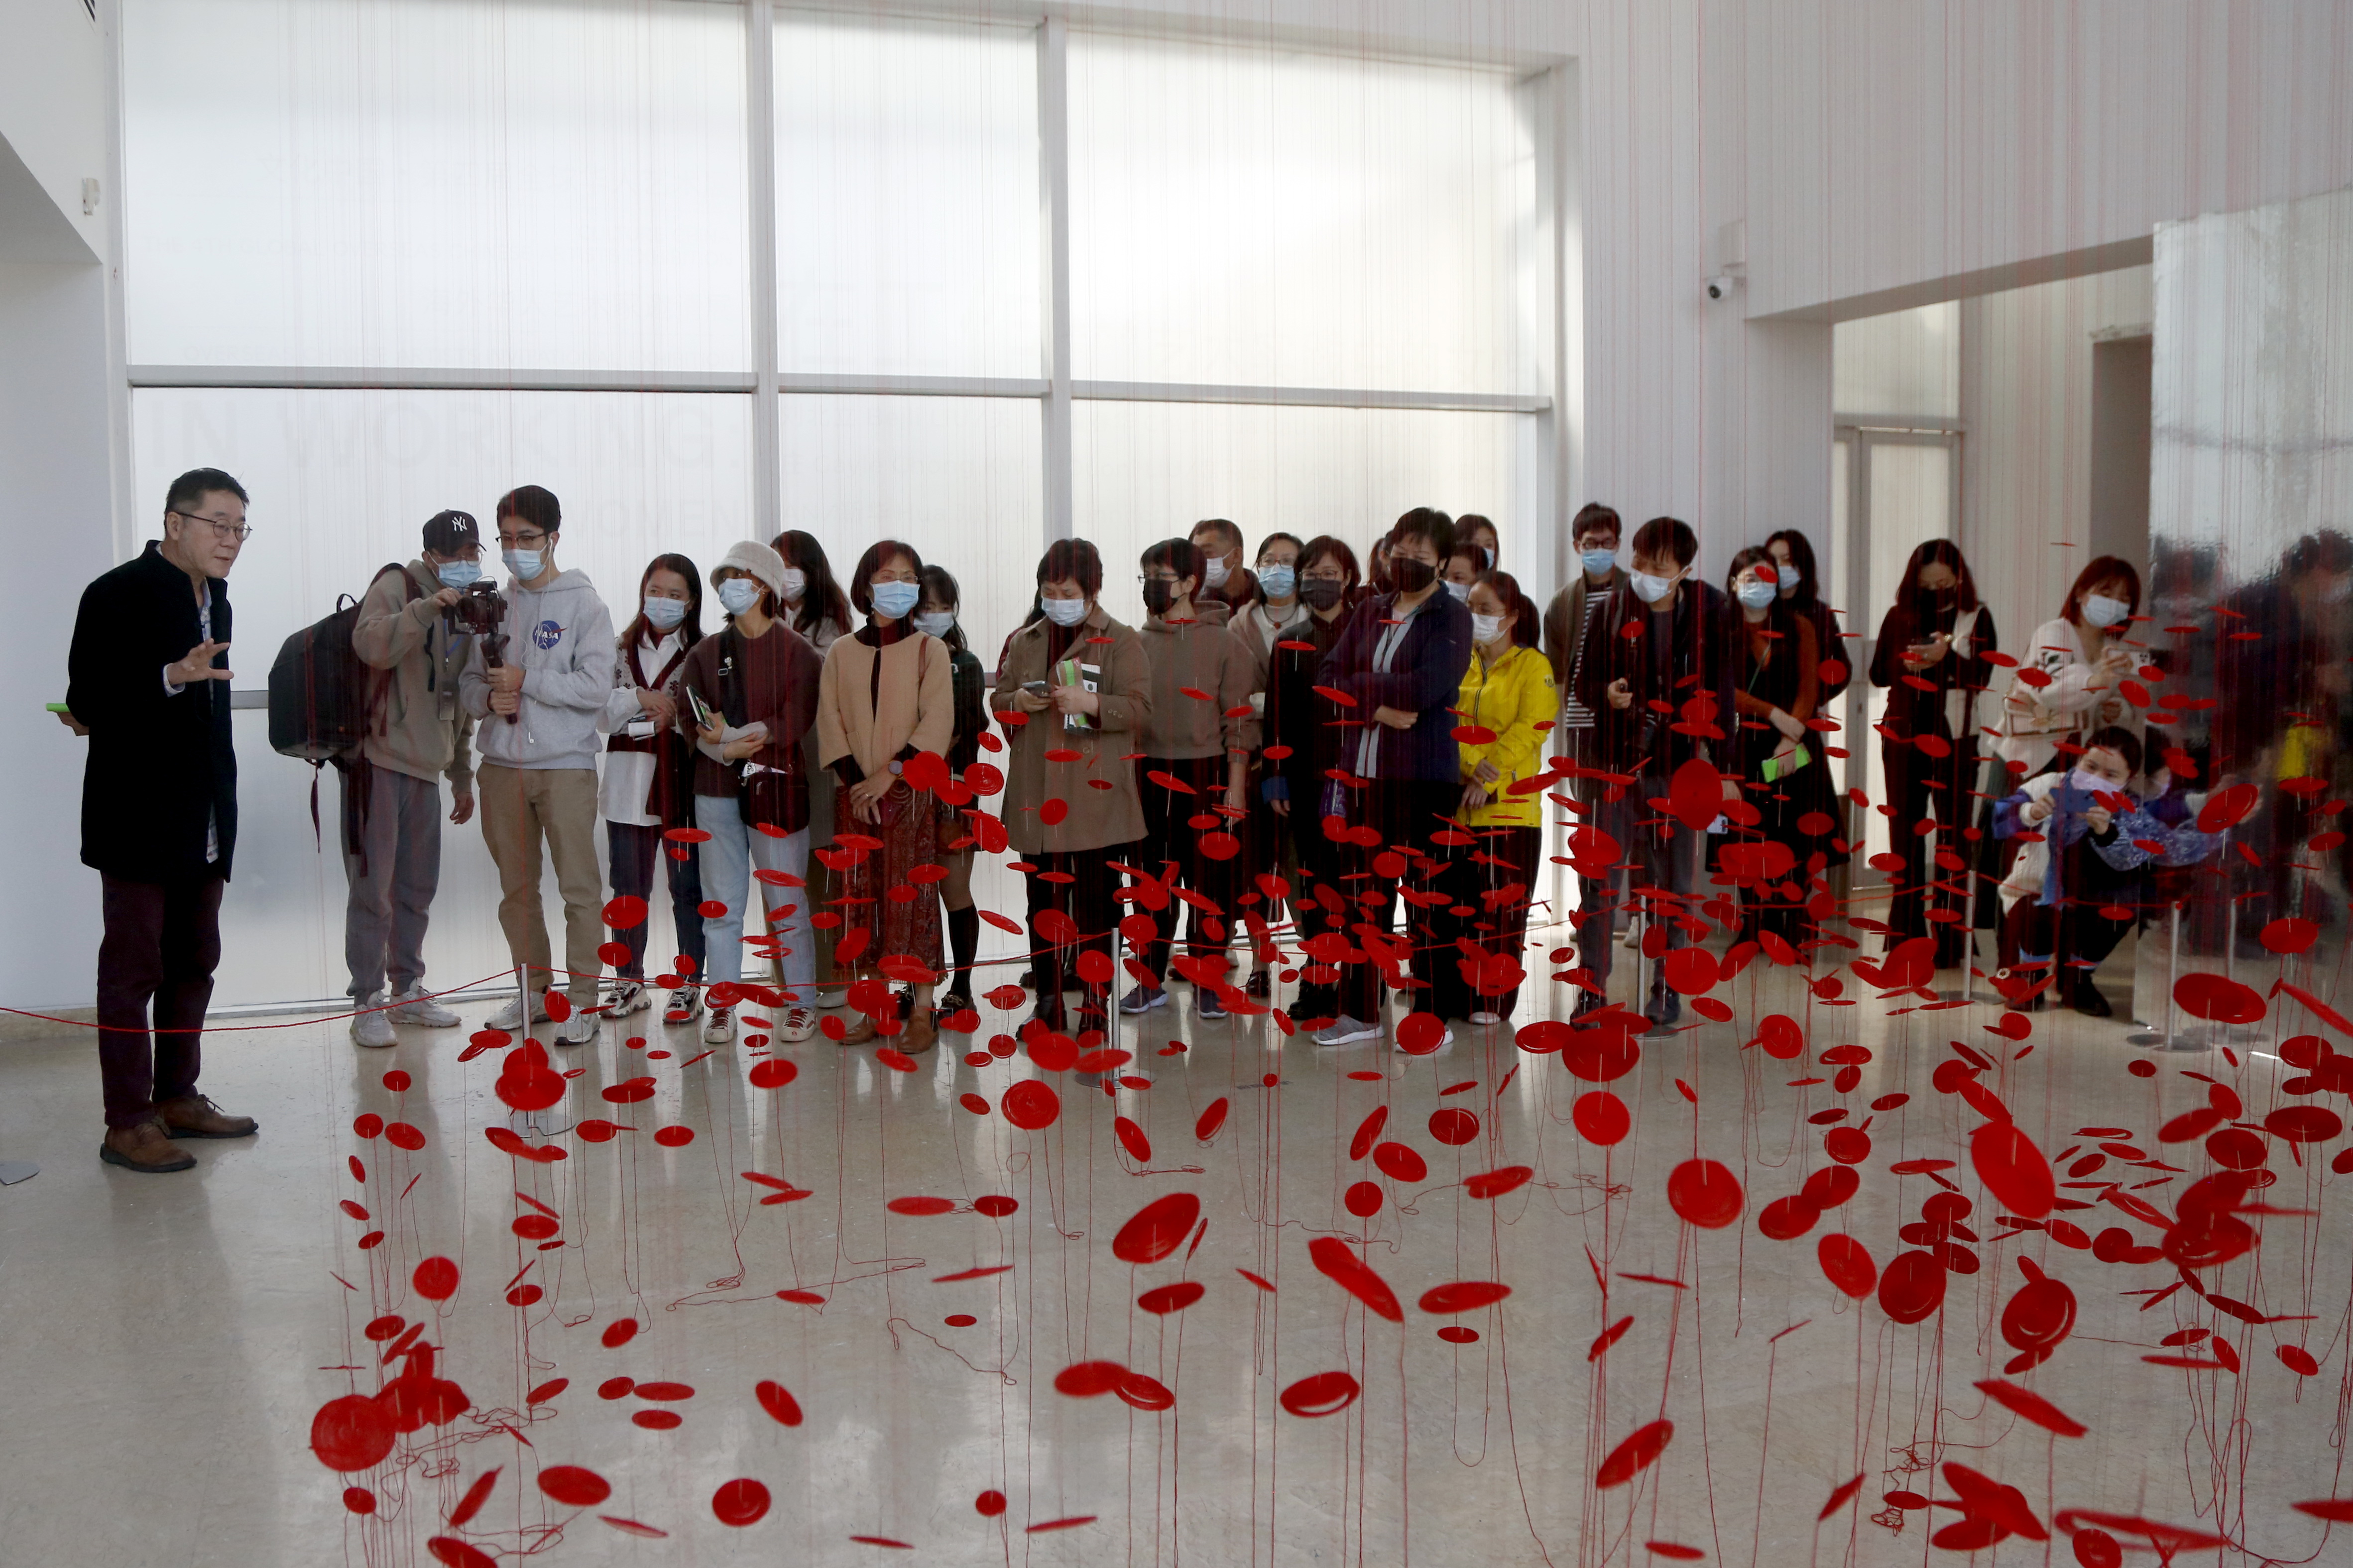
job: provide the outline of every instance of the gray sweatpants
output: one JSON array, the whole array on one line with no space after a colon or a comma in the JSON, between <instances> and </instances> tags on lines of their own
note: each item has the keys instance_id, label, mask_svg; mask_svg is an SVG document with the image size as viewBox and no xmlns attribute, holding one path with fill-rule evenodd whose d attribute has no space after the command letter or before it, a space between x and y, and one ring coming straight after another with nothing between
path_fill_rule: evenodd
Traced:
<instances>
[{"instance_id":1,"label":"gray sweatpants","mask_svg":"<svg viewBox=\"0 0 2353 1568\"><path fill-rule=\"evenodd\" d=\"M346 917L346 956L352 996L364 996L387 987L397 995L423 980L422 948L438 879L443 805L438 780L419 779L388 768L368 765L364 813L359 811L357 769L343 774L345 863L349 890Z\"/></svg>"}]
</instances>

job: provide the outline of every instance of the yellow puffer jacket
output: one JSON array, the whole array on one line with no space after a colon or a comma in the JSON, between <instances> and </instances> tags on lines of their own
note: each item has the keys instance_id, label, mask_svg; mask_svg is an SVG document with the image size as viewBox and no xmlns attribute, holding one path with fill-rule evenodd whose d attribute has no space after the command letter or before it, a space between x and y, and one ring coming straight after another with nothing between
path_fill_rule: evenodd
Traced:
<instances>
[{"instance_id":1,"label":"yellow puffer jacket","mask_svg":"<svg viewBox=\"0 0 2353 1568\"><path fill-rule=\"evenodd\" d=\"M1482 762L1490 762L1501 776L1488 786L1493 800L1467 815L1465 821L1473 827L1542 826L1543 797L1540 792L1514 795L1505 793L1508 784L1545 771L1542 757L1546 734L1535 727L1558 720L1559 700L1548 660L1534 648L1515 646L1491 665L1475 650L1465 673L1457 705L1461 723L1493 732L1493 742L1461 744L1461 775L1467 784Z\"/></svg>"}]
</instances>

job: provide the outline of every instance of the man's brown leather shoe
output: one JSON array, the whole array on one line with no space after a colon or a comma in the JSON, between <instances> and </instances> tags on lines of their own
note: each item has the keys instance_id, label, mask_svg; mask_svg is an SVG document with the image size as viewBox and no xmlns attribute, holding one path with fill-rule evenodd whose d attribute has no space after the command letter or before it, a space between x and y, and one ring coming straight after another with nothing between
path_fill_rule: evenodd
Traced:
<instances>
[{"instance_id":1,"label":"man's brown leather shoe","mask_svg":"<svg viewBox=\"0 0 2353 1568\"><path fill-rule=\"evenodd\" d=\"M226 1114L206 1096L194 1094L157 1105L157 1114L170 1135L196 1138L239 1138L253 1135L259 1129L255 1119Z\"/></svg>"},{"instance_id":2,"label":"man's brown leather shoe","mask_svg":"<svg viewBox=\"0 0 2353 1568\"><path fill-rule=\"evenodd\" d=\"M161 1120L153 1118L130 1128L109 1129L101 1144L100 1155L103 1162L142 1173L166 1173L191 1169L197 1163L195 1157L171 1141Z\"/></svg>"},{"instance_id":3,"label":"man's brown leather shoe","mask_svg":"<svg viewBox=\"0 0 2353 1568\"><path fill-rule=\"evenodd\" d=\"M845 1047L869 1044L877 1037L878 1032L874 1020L871 1016L860 1014L849 1024L838 1043Z\"/></svg>"}]
</instances>

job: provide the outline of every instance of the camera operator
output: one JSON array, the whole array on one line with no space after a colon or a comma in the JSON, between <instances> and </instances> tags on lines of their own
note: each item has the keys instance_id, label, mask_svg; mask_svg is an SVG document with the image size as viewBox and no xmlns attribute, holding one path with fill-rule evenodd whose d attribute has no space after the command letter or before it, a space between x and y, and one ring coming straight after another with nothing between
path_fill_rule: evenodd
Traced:
<instances>
[{"instance_id":1,"label":"camera operator","mask_svg":"<svg viewBox=\"0 0 2353 1568\"><path fill-rule=\"evenodd\" d=\"M542 839L554 864L565 910L567 992L574 1011L554 1039L559 1046L581 1046L596 1039L601 960L603 876L597 855L599 722L613 687L617 644L608 610L586 574L555 565L562 511L554 493L528 484L502 496L494 513L503 563L512 575L498 631L477 635L462 679L462 706L476 717L484 837L501 877L500 921L514 964L530 967L525 994L489 1020L490 1026L521 1034L545 1015L537 996L552 979L550 942L541 905Z\"/></svg>"},{"instance_id":2,"label":"camera operator","mask_svg":"<svg viewBox=\"0 0 2353 1568\"><path fill-rule=\"evenodd\" d=\"M479 525L466 511L443 510L424 525L421 554L400 573L382 572L364 597L352 639L355 654L370 669L384 672L381 693L358 757L342 768L343 831L348 888L345 940L350 994L359 1000L350 1031L360 1047L395 1046L394 1024L450 1028L459 1016L433 1000L424 985L423 945L440 863L440 777L447 775L454 796L448 821L462 826L475 809L470 737L474 721L460 704L460 679L475 640L463 613L499 603L495 593L482 594Z\"/></svg>"}]
</instances>

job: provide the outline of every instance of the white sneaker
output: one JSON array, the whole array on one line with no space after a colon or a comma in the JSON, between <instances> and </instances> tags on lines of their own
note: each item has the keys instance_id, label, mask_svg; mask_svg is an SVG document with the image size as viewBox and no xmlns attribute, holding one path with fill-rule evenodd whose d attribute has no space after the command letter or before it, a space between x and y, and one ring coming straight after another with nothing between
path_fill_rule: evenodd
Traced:
<instances>
[{"instance_id":1,"label":"white sneaker","mask_svg":"<svg viewBox=\"0 0 2353 1568\"><path fill-rule=\"evenodd\" d=\"M485 1027L513 1033L522 1028L522 1000L520 996L512 1000L485 1020ZM535 1024L549 1021L549 1016L540 1000L534 996L532 1010L532 1022Z\"/></svg>"},{"instance_id":2,"label":"white sneaker","mask_svg":"<svg viewBox=\"0 0 2353 1568\"><path fill-rule=\"evenodd\" d=\"M818 1030L816 1014L808 1008L796 1005L786 1010L780 1026L776 1030L777 1038L787 1043L802 1043L812 1037Z\"/></svg>"},{"instance_id":3,"label":"white sneaker","mask_svg":"<svg viewBox=\"0 0 2353 1568\"><path fill-rule=\"evenodd\" d=\"M829 1010L840 1008L846 1004L846 988L838 987L818 990L816 1005L821 1009Z\"/></svg>"},{"instance_id":4,"label":"white sneaker","mask_svg":"<svg viewBox=\"0 0 2353 1568\"><path fill-rule=\"evenodd\" d=\"M733 1008L713 1006L708 1010L702 1032L702 1041L708 1045L718 1046L731 1043L733 1037Z\"/></svg>"},{"instance_id":5,"label":"white sneaker","mask_svg":"<svg viewBox=\"0 0 2353 1568\"><path fill-rule=\"evenodd\" d=\"M394 1047L398 1043L391 1020L382 1009L384 994L381 991L370 993L357 999L355 1005L361 1010L351 1019L350 1031L354 1043L362 1047L379 1048Z\"/></svg>"},{"instance_id":6,"label":"white sneaker","mask_svg":"<svg viewBox=\"0 0 2353 1568\"><path fill-rule=\"evenodd\" d=\"M599 1021L598 1016L584 1011L576 1011L558 1028L554 1043L560 1047L579 1047L594 1043L597 1039Z\"/></svg>"},{"instance_id":7,"label":"white sneaker","mask_svg":"<svg viewBox=\"0 0 2353 1568\"><path fill-rule=\"evenodd\" d=\"M633 981L622 981L617 984L608 998L606 1009L606 1016L619 1017L648 1010L651 1005L651 997L643 983Z\"/></svg>"},{"instance_id":8,"label":"white sneaker","mask_svg":"<svg viewBox=\"0 0 2353 1568\"><path fill-rule=\"evenodd\" d=\"M690 984L674 989L668 994L663 1012L663 1023L674 1026L691 1023L702 1011L702 1000L701 988Z\"/></svg>"},{"instance_id":9,"label":"white sneaker","mask_svg":"<svg viewBox=\"0 0 2353 1568\"><path fill-rule=\"evenodd\" d=\"M1382 1031L1378 1022L1368 1023L1343 1015L1335 1017L1333 1023L1314 1034L1312 1037L1319 1047L1335 1047L1378 1037Z\"/></svg>"},{"instance_id":10,"label":"white sneaker","mask_svg":"<svg viewBox=\"0 0 2353 1568\"><path fill-rule=\"evenodd\" d=\"M457 1013L440 1005L421 984L413 983L409 988L395 995L389 1016L395 1024L438 1028L455 1027L462 1021Z\"/></svg>"},{"instance_id":11,"label":"white sneaker","mask_svg":"<svg viewBox=\"0 0 2353 1568\"><path fill-rule=\"evenodd\" d=\"M1503 1020L1500 1015L1492 1011L1474 1011L1470 1017L1470 1022L1476 1026L1489 1026L1500 1024Z\"/></svg>"}]
</instances>

